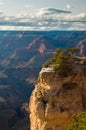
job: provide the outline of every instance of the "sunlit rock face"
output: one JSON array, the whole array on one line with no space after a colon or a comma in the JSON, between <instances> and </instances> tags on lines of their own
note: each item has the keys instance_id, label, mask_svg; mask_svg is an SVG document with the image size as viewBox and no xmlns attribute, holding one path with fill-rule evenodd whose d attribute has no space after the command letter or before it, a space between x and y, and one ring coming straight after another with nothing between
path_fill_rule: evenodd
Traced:
<instances>
[{"instance_id":1,"label":"sunlit rock face","mask_svg":"<svg viewBox=\"0 0 86 130\"><path fill-rule=\"evenodd\" d=\"M79 113L85 110L86 108L86 76L85 72L83 68L80 68L79 63L77 71L71 75L67 77L61 77L51 68L44 69L44 67L39 74L39 77L38 82L35 86L35 88L32 93L30 100L30 106L29 104L30 110L30 121L31 125L30 126L30 130L65 130L65 125L71 123L72 121L72 115ZM83 57L80 62L83 61ZM77 67L77 64L74 66Z\"/></svg>"}]
</instances>

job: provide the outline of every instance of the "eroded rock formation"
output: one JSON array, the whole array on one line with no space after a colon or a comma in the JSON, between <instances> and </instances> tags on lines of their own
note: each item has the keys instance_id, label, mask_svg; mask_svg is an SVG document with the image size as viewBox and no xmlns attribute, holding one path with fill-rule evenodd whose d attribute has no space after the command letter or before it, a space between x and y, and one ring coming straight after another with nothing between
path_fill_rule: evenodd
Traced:
<instances>
[{"instance_id":1,"label":"eroded rock formation","mask_svg":"<svg viewBox=\"0 0 86 130\"><path fill-rule=\"evenodd\" d=\"M34 91L32 93L30 100L30 106L29 104L30 110L30 124L31 122L30 130L65 130L65 125L71 123L72 121L72 115L84 111L86 108L86 77L85 73L82 73L82 67L81 69L79 65L79 69L76 72L71 75L67 77L61 77L56 73L54 71L50 71L42 70L42 73L40 73L39 78L39 80L35 87Z\"/></svg>"}]
</instances>

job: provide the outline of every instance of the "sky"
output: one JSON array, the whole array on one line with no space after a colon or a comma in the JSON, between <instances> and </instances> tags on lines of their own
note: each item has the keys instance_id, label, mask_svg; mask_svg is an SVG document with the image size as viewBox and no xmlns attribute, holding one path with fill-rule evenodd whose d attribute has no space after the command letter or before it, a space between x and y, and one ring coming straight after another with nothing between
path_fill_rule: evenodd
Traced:
<instances>
[{"instance_id":1,"label":"sky","mask_svg":"<svg viewBox=\"0 0 86 130\"><path fill-rule=\"evenodd\" d=\"M86 0L0 0L0 30L34 30L43 31L48 30L46 31L53 30L86 30Z\"/></svg>"}]
</instances>

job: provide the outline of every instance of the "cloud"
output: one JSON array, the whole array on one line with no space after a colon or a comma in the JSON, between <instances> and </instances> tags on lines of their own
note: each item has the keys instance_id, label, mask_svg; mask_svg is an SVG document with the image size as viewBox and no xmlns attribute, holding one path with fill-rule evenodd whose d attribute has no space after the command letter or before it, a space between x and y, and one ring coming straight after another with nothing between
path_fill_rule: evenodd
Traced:
<instances>
[{"instance_id":1,"label":"cloud","mask_svg":"<svg viewBox=\"0 0 86 130\"><path fill-rule=\"evenodd\" d=\"M25 8L32 8L34 6L32 5L24 5Z\"/></svg>"},{"instance_id":2,"label":"cloud","mask_svg":"<svg viewBox=\"0 0 86 130\"><path fill-rule=\"evenodd\" d=\"M63 10L61 10L53 8L43 8L38 10L40 14L47 15L55 14L59 13L63 13L63 14L67 13L71 13L71 11Z\"/></svg>"},{"instance_id":3,"label":"cloud","mask_svg":"<svg viewBox=\"0 0 86 130\"><path fill-rule=\"evenodd\" d=\"M66 9L70 10L71 9L71 5L67 4L66 7Z\"/></svg>"},{"instance_id":4,"label":"cloud","mask_svg":"<svg viewBox=\"0 0 86 130\"><path fill-rule=\"evenodd\" d=\"M0 12L0 16L1 15L4 13Z\"/></svg>"},{"instance_id":5,"label":"cloud","mask_svg":"<svg viewBox=\"0 0 86 130\"><path fill-rule=\"evenodd\" d=\"M0 5L3 5L5 3L1 0L0 1Z\"/></svg>"},{"instance_id":6,"label":"cloud","mask_svg":"<svg viewBox=\"0 0 86 130\"><path fill-rule=\"evenodd\" d=\"M86 13L82 13L78 14L75 15L70 12L71 11L65 10L60 10L52 8L41 8L43 9L39 9L34 12L32 12L20 14L16 16L7 16L1 12L0 19L0 29L4 29L5 31L5 29L16 30L86 30Z\"/></svg>"}]
</instances>

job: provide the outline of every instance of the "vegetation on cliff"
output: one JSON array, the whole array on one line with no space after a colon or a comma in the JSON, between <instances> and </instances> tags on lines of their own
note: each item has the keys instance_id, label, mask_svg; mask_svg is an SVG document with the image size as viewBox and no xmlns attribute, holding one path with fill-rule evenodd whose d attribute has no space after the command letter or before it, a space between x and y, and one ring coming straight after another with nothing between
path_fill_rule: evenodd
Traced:
<instances>
[{"instance_id":1,"label":"vegetation on cliff","mask_svg":"<svg viewBox=\"0 0 86 130\"><path fill-rule=\"evenodd\" d=\"M67 126L66 130L86 130L86 111L84 112L83 112L79 114L73 116L73 123L72 124Z\"/></svg>"},{"instance_id":2,"label":"vegetation on cliff","mask_svg":"<svg viewBox=\"0 0 86 130\"><path fill-rule=\"evenodd\" d=\"M31 126L31 130L65 130L63 129L70 130L86 130L86 112L84 112L86 109L86 56L82 57L79 57L78 52L79 52L79 48L70 48L63 50L58 48L54 53L53 57L46 62L43 67L39 74L38 81L34 90L31 97L30 102L30 116ZM66 127L65 129L65 125L67 125ZM73 115L73 120L72 118Z\"/></svg>"},{"instance_id":3,"label":"vegetation on cliff","mask_svg":"<svg viewBox=\"0 0 86 130\"><path fill-rule=\"evenodd\" d=\"M72 64L73 64L75 58L77 57L74 55L80 51L79 48L70 48L63 50L59 48L58 47L54 53L53 57L48 60L48 61L44 63L43 67L50 67L48 66L53 65L54 68L56 72L59 72L57 73L61 76L67 76L73 73L73 68Z\"/></svg>"}]
</instances>

